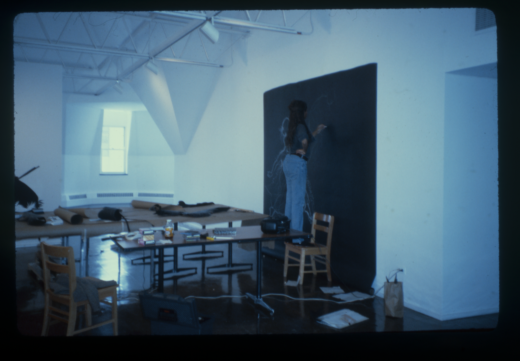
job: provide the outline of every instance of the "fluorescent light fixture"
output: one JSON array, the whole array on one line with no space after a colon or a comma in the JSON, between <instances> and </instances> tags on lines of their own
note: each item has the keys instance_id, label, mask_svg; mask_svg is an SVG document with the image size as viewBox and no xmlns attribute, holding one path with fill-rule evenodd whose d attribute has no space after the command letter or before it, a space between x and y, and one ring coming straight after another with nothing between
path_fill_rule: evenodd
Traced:
<instances>
[{"instance_id":1,"label":"fluorescent light fixture","mask_svg":"<svg viewBox=\"0 0 520 361\"><path fill-rule=\"evenodd\" d=\"M159 70L158 68L152 61L148 61L146 64L147 67L156 74L158 74Z\"/></svg>"},{"instance_id":2,"label":"fluorescent light fixture","mask_svg":"<svg viewBox=\"0 0 520 361\"><path fill-rule=\"evenodd\" d=\"M203 34L214 44L218 41L219 36L219 32L218 31L212 24L209 20L205 22L205 23L200 29Z\"/></svg>"},{"instance_id":3,"label":"fluorescent light fixture","mask_svg":"<svg viewBox=\"0 0 520 361\"><path fill-rule=\"evenodd\" d=\"M123 89L119 82L120 81L117 81L114 86L114 89L120 93L121 94L123 94Z\"/></svg>"}]
</instances>

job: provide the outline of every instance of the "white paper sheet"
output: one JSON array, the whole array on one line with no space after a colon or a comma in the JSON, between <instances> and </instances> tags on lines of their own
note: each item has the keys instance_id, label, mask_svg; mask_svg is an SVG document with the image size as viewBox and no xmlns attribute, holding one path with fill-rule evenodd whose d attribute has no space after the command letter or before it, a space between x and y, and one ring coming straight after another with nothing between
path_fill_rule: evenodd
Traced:
<instances>
[{"instance_id":1,"label":"white paper sheet","mask_svg":"<svg viewBox=\"0 0 520 361\"><path fill-rule=\"evenodd\" d=\"M300 276L297 277L299 278L295 281L287 281L284 283L288 286L292 286L294 287L298 286L300 280Z\"/></svg>"},{"instance_id":2,"label":"white paper sheet","mask_svg":"<svg viewBox=\"0 0 520 361\"><path fill-rule=\"evenodd\" d=\"M368 320L368 318L361 315L351 310L347 309L342 310L338 311L322 316L317 319L317 322L332 327L336 329L341 329L349 326L363 321Z\"/></svg>"},{"instance_id":3,"label":"white paper sheet","mask_svg":"<svg viewBox=\"0 0 520 361\"><path fill-rule=\"evenodd\" d=\"M326 294L342 294L345 292L338 286L334 286L336 287L320 287L321 290Z\"/></svg>"},{"instance_id":4,"label":"white paper sheet","mask_svg":"<svg viewBox=\"0 0 520 361\"><path fill-rule=\"evenodd\" d=\"M352 302L366 299L372 297L370 295L359 292L350 292L352 293L334 294L333 297L341 300L347 302Z\"/></svg>"}]
</instances>

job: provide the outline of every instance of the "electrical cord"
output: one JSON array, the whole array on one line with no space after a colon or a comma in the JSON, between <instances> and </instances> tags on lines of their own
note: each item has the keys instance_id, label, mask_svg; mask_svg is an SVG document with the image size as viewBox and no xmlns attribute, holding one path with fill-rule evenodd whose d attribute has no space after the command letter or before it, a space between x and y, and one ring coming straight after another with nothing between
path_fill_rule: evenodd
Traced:
<instances>
[{"instance_id":1,"label":"electrical cord","mask_svg":"<svg viewBox=\"0 0 520 361\"><path fill-rule=\"evenodd\" d=\"M355 301L337 301L328 299L320 298L297 298L293 297L283 294L269 293L271 294L263 294L262 297L277 296L281 296L289 298L296 301L323 301L336 303L338 304L342 304L354 302ZM231 298L243 298L248 296L236 296L224 295L222 296L216 296L212 297L208 296L188 296L184 298L186 299L190 298L201 299L208 299ZM373 296L368 297L373 299Z\"/></svg>"}]
</instances>

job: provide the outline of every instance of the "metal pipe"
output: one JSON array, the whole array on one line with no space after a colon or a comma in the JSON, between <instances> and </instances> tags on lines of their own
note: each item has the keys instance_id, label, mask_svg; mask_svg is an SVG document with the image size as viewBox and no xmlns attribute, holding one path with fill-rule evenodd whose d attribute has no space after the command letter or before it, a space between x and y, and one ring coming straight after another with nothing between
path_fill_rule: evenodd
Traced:
<instances>
[{"instance_id":1,"label":"metal pipe","mask_svg":"<svg viewBox=\"0 0 520 361\"><path fill-rule=\"evenodd\" d=\"M54 65L64 65L61 63L47 61L43 61L29 60L26 58L25 62L36 63ZM89 70L93 70L94 68L86 66L83 66L71 64L67 64L66 67L69 68L73 68ZM21 59L16 59L16 58L13 60L18 61L24 61ZM25 52L24 55L25 57Z\"/></svg>"},{"instance_id":2,"label":"metal pipe","mask_svg":"<svg viewBox=\"0 0 520 361\"><path fill-rule=\"evenodd\" d=\"M64 74L63 77L66 78L82 78L96 80L115 81L120 80L117 78L107 77L99 76L95 76L76 74Z\"/></svg>"},{"instance_id":3,"label":"metal pipe","mask_svg":"<svg viewBox=\"0 0 520 361\"><path fill-rule=\"evenodd\" d=\"M44 48L49 48L58 50L73 51L78 51L90 53L108 55L131 56L143 58L149 58L149 56L145 54L142 54L119 50L92 48L92 47L77 45L51 44L42 43L37 41L33 39L23 40L19 37L15 37L14 44L17 44L35 47Z\"/></svg>"},{"instance_id":4,"label":"metal pipe","mask_svg":"<svg viewBox=\"0 0 520 361\"><path fill-rule=\"evenodd\" d=\"M182 19L185 19L180 17L178 21L176 18L169 18L168 20L148 17L145 15L139 15L131 13L121 12L119 12L120 14L137 17L142 18L147 21L151 22L152 21L159 23L170 25L184 24L184 25L188 23ZM222 28L217 30L219 30L219 32L227 33L249 34L249 31L245 30L226 29ZM206 17L201 15L200 19L205 19ZM154 14L155 16L159 14Z\"/></svg>"},{"instance_id":5,"label":"metal pipe","mask_svg":"<svg viewBox=\"0 0 520 361\"><path fill-rule=\"evenodd\" d=\"M156 60L170 62L182 63L187 64L197 65L214 67L218 67L223 68L224 66L220 64L212 63L198 62L189 60L179 59L178 58L174 59L170 58L153 58Z\"/></svg>"},{"instance_id":6,"label":"metal pipe","mask_svg":"<svg viewBox=\"0 0 520 361\"><path fill-rule=\"evenodd\" d=\"M279 32L296 34L300 34L302 33L294 29L285 27L267 24L258 23L235 19L229 18L225 18L213 16L214 24L227 25L243 27L253 29L272 31ZM195 19L204 20L207 18L200 14L181 12L156 11L154 13L165 16L174 17L184 18L189 19Z\"/></svg>"}]
</instances>

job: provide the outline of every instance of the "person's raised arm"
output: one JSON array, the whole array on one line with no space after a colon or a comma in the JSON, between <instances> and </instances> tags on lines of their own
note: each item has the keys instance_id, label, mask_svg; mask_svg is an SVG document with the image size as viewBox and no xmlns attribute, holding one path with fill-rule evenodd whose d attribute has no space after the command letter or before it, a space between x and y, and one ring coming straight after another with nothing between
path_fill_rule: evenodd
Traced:
<instances>
[{"instance_id":1,"label":"person's raised arm","mask_svg":"<svg viewBox=\"0 0 520 361\"><path fill-rule=\"evenodd\" d=\"M319 134L322 130L326 128L326 126L322 124L320 124L313 133L313 135L314 137Z\"/></svg>"}]
</instances>

